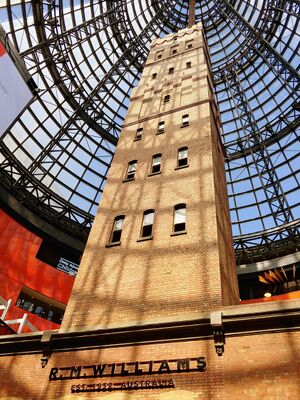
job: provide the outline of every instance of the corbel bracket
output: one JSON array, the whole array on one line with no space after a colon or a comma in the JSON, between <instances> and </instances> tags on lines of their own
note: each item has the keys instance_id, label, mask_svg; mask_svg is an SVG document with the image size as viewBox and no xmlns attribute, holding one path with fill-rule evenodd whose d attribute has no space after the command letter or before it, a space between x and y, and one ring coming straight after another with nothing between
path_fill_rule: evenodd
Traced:
<instances>
[{"instance_id":1,"label":"corbel bracket","mask_svg":"<svg viewBox=\"0 0 300 400\"><path fill-rule=\"evenodd\" d=\"M44 368L47 364L52 352L51 344L52 340L52 331L45 331L42 336L41 341L42 350L41 363L42 368Z\"/></svg>"},{"instance_id":2,"label":"corbel bracket","mask_svg":"<svg viewBox=\"0 0 300 400\"><path fill-rule=\"evenodd\" d=\"M222 356L224 352L225 339L224 328L222 320L222 312L218 311L210 313L210 324L211 324L214 341L216 353L219 355L217 356Z\"/></svg>"}]
</instances>

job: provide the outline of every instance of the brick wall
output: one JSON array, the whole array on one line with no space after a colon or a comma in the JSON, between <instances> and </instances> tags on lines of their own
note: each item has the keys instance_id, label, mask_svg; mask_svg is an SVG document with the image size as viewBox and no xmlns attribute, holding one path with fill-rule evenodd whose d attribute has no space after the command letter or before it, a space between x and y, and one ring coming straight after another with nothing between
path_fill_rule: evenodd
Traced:
<instances>
[{"instance_id":1,"label":"brick wall","mask_svg":"<svg viewBox=\"0 0 300 400\"><path fill-rule=\"evenodd\" d=\"M154 344L58 353L53 354L45 368L41 368L40 355L21 355L13 357L0 357L0 400L9 399L28 400L87 399L124 400L212 400L216 399L229 400L255 400L265 398L269 400L295 399L299 398L300 382L300 363L299 359L300 345L300 332L292 332L270 333L227 338L224 355L220 358L216 355L212 341L206 340ZM49 376L51 368L89 365L103 363L121 363L134 361L167 360L205 356L207 364L206 371L201 372L158 374L139 376L87 379L80 379L49 381ZM131 391L124 391L89 393L71 393L71 385L111 382L126 382L173 379L175 387L167 389L147 389Z\"/></svg>"},{"instance_id":2,"label":"brick wall","mask_svg":"<svg viewBox=\"0 0 300 400\"><path fill-rule=\"evenodd\" d=\"M108 180L80 267L73 292L66 311L62 329L97 326L109 327L118 324L144 323L148 320L180 317L219 308L223 305L236 303L238 299L235 268L224 174L223 155L219 149L217 128L212 112L212 94L200 27L181 31L174 41L174 34L154 41L140 84L134 91L131 104L109 174ZM186 233L174 236L172 230L174 206L181 203L186 204ZM148 209L155 209L153 239L144 241L139 240L143 214ZM120 245L108 247L114 220L117 215L126 215ZM176 169L178 148L188 146L188 167ZM162 154L161 173L149 176L152 156L158 153ZM128 164L131 160L137 160L137 168L134 180L124 182ZM165 121L165 132L157 135L157 126L160 121ZM136 132L139 127L143 127L142 140L135 140ZM189 126L182 127L182 117L189 113ZM166 94L170 94L170 101L164 105L163 99ZM178 47L178 53L170 54L174 44ZM193 48L187 48L187 43L193 39ZM156 61L157 56L162 50L162 58ZM186 67L187 62L191 62L191 68ZM174 68L174 72L169 74L170 68ZM157 78L151 79L155 72Z\"/></svg>"}]
</instances>

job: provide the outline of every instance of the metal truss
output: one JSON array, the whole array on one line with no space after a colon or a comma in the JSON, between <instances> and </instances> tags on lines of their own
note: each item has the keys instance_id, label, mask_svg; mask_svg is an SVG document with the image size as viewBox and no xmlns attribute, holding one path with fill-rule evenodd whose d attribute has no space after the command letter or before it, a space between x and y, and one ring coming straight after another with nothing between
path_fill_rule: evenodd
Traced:
<instances>
[{"instance_id":1,"label":"metal truss","mask_svg":"<svg viewBox=\"0 0 300 400\"><path fill-rule=\"evenodd\" d=\"M254 135L245 133L243 137L226 144L226 157L227 161L238 159L253 152L257 152L261 146L260 143L263 143L263 146L268 147L275 143L283 137L287 136L291 132L295 132L300 126L300 120L299 111L297 108L297 102L287 113L282 115L270 125L266 125L262 131L258 129L257 133L259 134L259 142L256 141ZM227 80L231 79L228 75Z\"/></svg>"},{"instance_id":2,"label":"metal truss","mask_svg":"<svg viewBox=\"0 0 300 400\"><path fill-rule=\"evenodd\" d=\"M299 219L275 229L267 230L247 235L237 236L234 239L234 246L236 257L237 265L252 263L270 258L279 257L299 251L300 245L300 221Z\"/></svg>"},{"instance_id":3,"label":"metal truss","mask_svg":"<svg viewBox=\"0 0 300 400\"><path fill-rule=\"evenodd\" d=\"M243 91L243 86L235 70L232 70L224 76L230 90L230 93L236 108L237 112L242 123L243 130L247 131L246 136L248 139L250 136L256 146L255 149L251 147L250 153L262 187L271 210L272 210L272 215L277 226L291 222L293 218L291 210L286 198L279 179L277 175L275 167L266 145L258 133L258 128L251 109ZM243 153L243 146L241 142L241 150ZM245 158L245 164L247 161Z\"/></svg>"},{"instance_id":4,"label":"metal truss","mask_svg":"<svg viewBox=\"0 0 300 400\"><path fill-rule=\"evenodd\" d=\"M85 41L91 40L94 35L98 34L109 26L110 21L109 16L116 13L116 9L112 8L107 12L63 33L59 33L58 28L60 21L59 15L56 15L57 11L61 9L61 3L54 1L49 2L34 2L33 13L38 27L37 31L39 42L44 44L39 50L42 52L43 58L46 63L55 85L57 85L67 101L75 111L74 115L70 119L67 126L63 128L61 132L74 125L80 126L82 120L85 123L103 138L116 145L119 132L119 128L116 128L113 123L107 120L101 111L102 102L96 95L98 92L98 86L88 95L82 90L82 81L84 77L75 75L70 60L69 52L75 48L83 45ZM111 76L104 76L102 82L104 82ZM36 57L36 49L33 49L34 54ZM26 57L29 55L27 50Z\"/></svg>"},{"instance_id":5,"label":"metal truss","mask_svg":"<svg viewBox=\"0 0 300 400\"><path fill-rule=\"evenodd\" d=\"M257 126L257 131L252 134L241 135L237 140L226 144L226 151L228 159L231 160L256 150L258 145L257 136L260 135L259 143L266 143L270 144L275 141L283 135L298 127L300 122L299 98L300 86L300 75L296 69L291 66L270 44L267 40L271 38L276 25L283 11L287 10L290 14L295 16L300 15L300 4L292 2L279 0L275 1L267 1L266 8L263 14L261 28L256 31L236 10L227 0L221 0L217 2L217 13L208 21L214 21L214 18L221 18L231 21L236 28L247 40L247 44L237 57L225 62L215 70L212 70L215 85L222 84L225 79L229 88L233 77L245 72L246 68L250 68L250 71L254 71L261 62L262 59L283 84L286 85L294 102L286 113L280 115L278 119L260 129Z\"/></svg>"},{"instance_id":6,"label":"metal truss","mask_svg":"<svg viewBox=\"0 0 300 400\"><path fill-rule=\"evenodd\" d=\"M299 15L300 5L284 1L267 1L266 8L262 18L263 23L260 29L256 29L226 0L220 0L216 2L216 7L218 11L215 15L223 20L231 21L234 26L240 34L247 38L246 44L243 49L239 52L238 57L227 60L220 66L212 70L214 81L222 80L226 70L239 70L244 68L258 56L264 59L268 66L273 69L289 84L292 91L299 90L299 74L294 67L283 58L279 52L275 50L268 40L272 38L272 34L276 26L277 14L276 9L281 13L283 10L275 5L281 5L287 9L291 8L295 16Z\"/></svg>"},{"instance_id":7,"label":"metal truss","mask_svg":"<svg viewBox=\"0 0 300 400\"><path fill-rule=\"evenodd\" d=\"M159 11L141 32L138 36L127 41L128 46L102 78L88 95L82 89L82 76L76 76L71 71L67 63L69 47L81 45L92 36L110 27L115 34L116 41L120 41L123 33L128 33L128 29L124 27L124 23L119 23L120 18L117 17L124 6L124 1L108 2L112 8L102 15L82 24L76 29L61 35L53 28L58 26L59 16L52 17L56 10L62 8L54 1L50 4L46 2L47 12L43 13L43 3L36 3L36 19L41 27L38 31L42 42L46 42L47 46L43 46L44 58L51 61L49 70L56 85L57 83L66 99L75 111L66 125L61 128L58 136L63 137L64 133L75 125L76 127L86 124L96 132L104 139L116 146L121 127L116 125L113 119L109 120L101 111L102 105L120 84L126 73L130 68L138 76L147 57L147 47L150 43L151 37L150 33L156 30L163 21L162 16L163 12L171 8L167 5ZM122 27L116 33L116 25ZM57 67L57 63L61 64L60 70ZM49 31L49 35L45 38L47 31Z\"/></svg>"},{"instance_id":8,"label":"metal truss","mask_svg":"<svg viewBox=\"0 0 300 400\"><path fill-rule=\"evenodd\" d=\"M118 7L92 20L93 29L90 28L91 21L83 24L63 34L55 35L55 28L58 24L58 17L53 18L53 14L59 7L54 1L50 3L35 3L34 14L38 23L38 37L41 44L35 46L31 52L27 50L24 56L27 58L33 55L37 57L36 52L41 52L45 62L51 74L54 84L58 86L67 101L75 110L66 122L48 144L32 162L27 170L17 158L10 157L9 151L3 143L2 145L6 160L10 158L10 163L5 162L2 166L4 171L11 170L11 174L6 174L6 188L25 206L41 215L46 219L51 222L61 219L61 229L66 230L72 236L77 237L81 231L82 239L86 239L87 233L84 228L91 227L92 216L86 213L81 213L79 207L72 208L68 202L62 201L57 195L51 196L51 191L42 182L43 175L49 168L63 153L67 145L72 141L72 137L79 132L83 135L87 135L86 130L93 129L93 136L96 132L101 137L97 147L104 147L103 142L105 140L115 145L120 128L113 127L115 135L109 133L112 127L106 124L105 117L101 111L102 105L112 93L121 83L127 70L134 68L137 77L147 56L147 44L151 44L149 32L157 30L162 21L161 14L170 8L169 4L160 10L134 40L128 41L129 45L94 88L87 97L75 82L66 61L68 56L67 45L72 47L76 41L80 40L82 34L88 31L92 35L99 34L99 27L111 27L111 19L116 18ZM71 225L78 223L77 229L68 229L66 222L69 218ZM109 147L105 147L106 152L113 154ZM57 64L63 64L65 68L58 69ZM8 183L7 176L12 176ZM48 214L44 212L49 206ZM46 13L42 12L46 6ZM104 93L104 97L98 97ZM138 70L135 65L139 66Z\"/></svg>"},{"instance_id":9,"label":"metal truss","mask_svg":"<svg viewBox=\"0 0 300 400\"><path fill-rule=\"evenodd\" d=\"M20 0L19 4L12 7L8 1L5 26L10 38L18 49L40 90L32 103L2 140L1 180L5 187L22 205L76 239L86 240L101 195L129 101L130 91L137 84L152 39L186 27L188 22L189 2L185 0L116 0L80 2L68 2L68 6L61 0L27 2ZM238 262L247 263L297 250L299 245L300 206L299 193L300 162L298 153L300 112L299 93L299 67L300 39L299 28L300 2L295 0L195 0L195 21L202 21L211 57L212 74L223 125L223 139L226 152L227 177L234 235L234 244ZM242 196L249 196L246 204L239 204ZM247 208L256 209L245 217Z\"/></svg>"},{"instance_id":10,"label":"metal truss","mask_svg":"<svg viewBox=\"0 0 300 400\"><path fill-rule=\"evenodd\" d=\"M29 175L25 167L20 164L19 160L15 159L9 154L1 164L0 175L0 179L3 187L9 193L21 204L44 220L76 239L86 241L92 225L93 217L77 207L72 206L66 201L45 187L41 187L39 180L33 175ZM3 146L1 150L4 156L9 150ZM24 183L26 183L26 191L24 188Z\"/></svg>"},{"instance_id":11,"label":"metal truss","mask_svg":"<svg viewBox=\"0 0 300 400\"><path fill-rule=\"evenodd\" d=\"M247 153L251 157L262 187L271 210L272 210L272 216L278 228L250 235L244 235L234 238L234 246L238 264L253 262L260 260L271 254L272 257L281 255L296 251L300 242L300 220L294 221L290 205L289 205L284 192L271 157L269 153L267 144L260 135L257 134L258 130L256 123L248 103L243 92L243 86L238 77L236 71L233 70L225 76L234 103L240 119L243 121L243 129L249 131L245 133L246 138L250 137L254 142ZM248 162L244 154L244 160L245 164ZM243 155L244 150L241 144L241 152Z\"/></svg>"},{"instance_id":12,"label":"metal truss","mask_svg":"<svg viewBox=\"0 0 300 400\"><path fill-rule=\"evenodd\" d=\"M292 212L279 179L268 148L292 132L296 132L299 125L299 93L300 81L298 71L278 53L270 43L284 12L294 16L299 16L299 3L279 1L266 1L257 28L250 25L233 4L227 1L220 0L214 12L206 20L202 14L202 18L206 32L220 24L230 21L235 28L244 38L244 43L239 52L232 57L225 60L212 70L216 91L225 84L228 89L227 93L231 99L231 104L238 118L242 121L238 136L236 140L225 143L228 165L234 160L243 160L246 166L252 158L251 165L256 171L267 201L272 212L271 214L278 228L275 229L276 233L272 234L267 230L253 235L240 235L235 237L235 248L238 262L242 263L277 255L281 245L286 244L289 237L289 251L295 251L297 247L297 235L299 235L299 228L289 229L289 223L293 220ZM247 84L240 77L256 72L263 61L279 80L288 88L289 94L294 101L287 110L270 123L260 128L256 122L243 87Z\"/></svg>"},{"instance_id":13,"label":"metal truss","mask_svg":"<svg viewBox=\"0 0 300 400\"><path fill-rule=\"evenodd\" d=\"M87 125L100 135L104 139L115 145L117 144L117 136L108 133L113 129L116 134L120 131L112 126L106 124L105 118L101 112L101 106L106 99L121 82L124 75L129 68L134 68L132 63L138 63L140 67L146 58L145 51L145 43L149 41L148 30L152 31L160 20L160 15L163 10L162 8L160 13L156 14L146 27L135 40L129 46L95 87L88 97L76 101L74 108L76 108L74 113L60 130L56 136L34 161L27 171L32 175L40 174L43 169L43 164L49 163L49 158L53 160L52 151L57 158L57 151L63 151L63 146L58 148L59 142L65 140L65 135L77 130L84 125ZM69 83L66 98L69 102L73 94L70 90L71 82ZM83 93L78 90L78 86L75 87L78 96ZM22 184L26 187L27 179L18 184ZM100 99L98 95L102 93L104 97ZM61 49L60 56L62 57L64 53ZM47 18L43 21L47 26ZM64 82L64 89L66 89L66 83ZM55 68L54 75L58 71ZM98 131L97 127L101 128L100 132ZM106 134L101 134L103 130ZM101 127L101 120L105 120L103 121ZM51 16L51 12L47 14Z\"/></svg>"}]
</instances>

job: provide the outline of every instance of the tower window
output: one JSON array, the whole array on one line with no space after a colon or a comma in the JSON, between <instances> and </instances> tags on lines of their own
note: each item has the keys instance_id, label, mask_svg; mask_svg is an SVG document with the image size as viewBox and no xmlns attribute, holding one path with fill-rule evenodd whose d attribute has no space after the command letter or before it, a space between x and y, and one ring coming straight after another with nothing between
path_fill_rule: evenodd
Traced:
<instances>
[{"instance_id":1,"label":"tower window","mask_svg":"<svg viewBox=\"0 0 300 400\"><path fill-rule=\"evenodd\" d=\"M174 215L173 232L175 233L180 232L184 232L186 229L186 205L184 204L179 204L174 207Z\"/></svg>"},{"instance_id":2,"label":"tower window","mask_svg":"<svg viewBox=\"0 0 300 400\"><path fill-rule=\"evenodd\" d=\"M154 210L148 210L144 212L142 224L141 233L141 238L150 237L152 236L153 227L154 215Z\"/></svg>"},{"instance_id":3,"label":"tower window","mask_svg":"<svg viewBox=\"0 0 300 400\"><path fill-rule=\"evenodd\" d=\"M178 150L178 156L177 165L178 167L187 166L188 164L188 149L187 147L183 147Z\"/></svg>"},{"instance_id":4,"label":"tower window","mask_svg":"<svg viewBox=\"0 0 300 400\"><path fill-rule=\"evenodd\" d=\"M157 77L157 73L153 73L152 75L152 79L156 79Z\"/></svg>"},{"instance_id":5,"label":"tower window","mask_svg":"<svg viewBox=\"0 0 300 400\"><path fill-rule=\"evenodd\" d=\"M142 137L143 132L143 128L141 127L137 129L136 133L135 140L140 140Z\"/></svg>"},{"instance_id":6,"label":"tower window","mask_svg":"<svg viewBox=\"0 0 300 400\"><path fill-rule=\"evenodd\" d=\"M162 51L160 51L156 53L156 60L163 58L162 57Z\"/></svg>"},{"instance_id":7,"label":"tower window","mask_svg":"<svg viewBox=\"0 0 300 400\"><path fill-rule=\"evenodd\" d=\"M170 50L170 54L172 55L177 53L178 51L178 47L179 47L177 44L176 46L172 46Z\"/></svg>"},{"instance_id":8,"label":"tower window","mask_svg":"<svg viewBox=\"0 0 300 400\"><path fill-rule=\"evenodd\" d=\"M190 49L193 48L193 40L190 40L186 42L186 49Z\"/></svg>"},{"instance_id":9,"label":"tower window","mask_svg":"<svg viewBox=\"0 0 300 400\"><path fill-rule=\"evenodd\" d=\"M174 67L170 67L169 70L169 75L173 74L174 72Z\"/></svg>"},{"instance_id":10,"label":"tower window","mask_svg":"<svg viewBox=\"0 0 300 400\"><path fill-rule=\"evenodd\" d=\"M189 114L186 114L182 116L182 127L189 126Z\"/></svg>"},{"instance_id":11,"label":"tower window","mask_svg":"<svg viewBox=\"0 0 300 400\"><path fill-rule=\"evenodd\" d=\"M164 104L168 103L169 101L170 103L170 95L165 95L163 101Z\"/></svg>"},{"instance_id":12,"label":"tower window","mask_svg":"<svg viewBox=\"0 0 300 400\"><path fill-rule=\"evenodd\" d=\"M130 161L128 164L127 172L126 177L127 180L130 180L134 179L137 165L137 160L132 160L134 161Z\"/></svg>"},{"instance_id":13,"label":"tower window","mask_svg":"<svg viewBox=\"0 0 300 400\"><path fill-rule=\"evenodd\" d=\"M159 134L164 133L165 129L165 121L160 121L158 124L157 134Z\"/></svg>"},{"instance_id":14,"label":"tower window","mask_svg":"<svg viewBox=\"0 0 300 400\"><path fill-rule=\"evenodd\" d=\"M152 157L151 174L154 174L160 172L161 168L161 160L162 156L161 154L157 154Z\"/></svg>"},{"instance_id":15,"label":"tower window","mask_svg":"<svg viewBox=\"0 0 300 400\"><path fill-rule=\"evenodd\" d=\"M188 69L192 67L192 66L191 62L187 62L186 65L187 70Z\"/></svg>"},{"instance_id":16,"label":"tower window","mask_svg":"<svg viewBox=\"0 0 300 400\"><path fill-rule=\"evenodd\" d=\"M124 223L125 216L123 215L119 216L118 216L115 218L112 232L111 236L110 243L116 243L120 242Z\"/></svg>"}]
</instances>

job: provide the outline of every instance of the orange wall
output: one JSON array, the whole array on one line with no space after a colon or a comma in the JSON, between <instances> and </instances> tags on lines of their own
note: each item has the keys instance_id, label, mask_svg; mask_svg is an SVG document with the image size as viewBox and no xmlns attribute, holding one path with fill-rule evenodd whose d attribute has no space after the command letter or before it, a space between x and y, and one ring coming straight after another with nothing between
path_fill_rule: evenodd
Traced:
<instances>
[{"instance_id":1,"label":"orange wall","mask_svg":"<svg viewBox=\"0 0 300 400\"><path fill-rule=\"evenodd\" d=\"M69 298L72 288L74 282L74 278L37 259L36 254L42 241L42 239L34 234L7 215L4 211L0 210L0 296L6 300L11 299L13 304L15 304L23 285L42 294L60 302L66 304ZM41 330L52 329L57 329L59 325L32 314L28 313L28 320ZM14 306L12 306L5 320L21 317L26 311Z\"/></svg>"}]
</instances>

